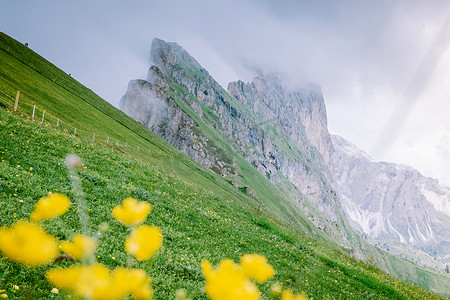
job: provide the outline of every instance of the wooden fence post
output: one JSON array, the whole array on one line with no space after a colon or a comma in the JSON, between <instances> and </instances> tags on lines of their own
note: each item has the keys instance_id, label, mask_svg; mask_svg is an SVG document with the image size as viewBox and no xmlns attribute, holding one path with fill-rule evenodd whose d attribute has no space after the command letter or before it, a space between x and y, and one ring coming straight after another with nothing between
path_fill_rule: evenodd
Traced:
<instances>
[{"instance_id":1,"label":"wooden fence post","mask_svg":"<svg viewBox=\"0 0 450 300\"><path fill-rule=\"evenodd\" d=\"M19 97L20 93L20 91L17 91L17 92L14 105L14 111L16 111L18 106Z\"/></svg>"}]
</instances>

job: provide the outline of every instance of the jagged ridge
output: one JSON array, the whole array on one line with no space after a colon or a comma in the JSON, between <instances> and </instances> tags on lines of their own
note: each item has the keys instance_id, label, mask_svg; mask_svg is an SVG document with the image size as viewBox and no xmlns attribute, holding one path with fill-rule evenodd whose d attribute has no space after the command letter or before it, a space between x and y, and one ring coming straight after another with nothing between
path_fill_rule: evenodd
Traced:
<instances>
[{"instance_id":1,"label":"jagged ridge","mask_svg":"<svg viewBox=\"0 0 450 300\"><path fill-rule=\"evenodd\" d=\"M398 164L374 161L369 156L352 144L339 136L333 136L332 140L336 150L333 160L340 191L343 196L343 206L349 219L356 228L371 237L383 241L396 241L409 244L444 262L450 263L450 189L439 184L437 180L425 177L416 170L410 167Z\"/></svg>"},{"instance_id":2,"label":"jagged ridge","mask_svg":"<svg viewBox=\"0 0 450 300\"><path fill-rule=\"evenodd\" d=\"M236 172L235 163L231 157L219 157L213 153L215 149L207 144L210 138L195 130L194 122L190 121L179 105L175 105L168 90L173 82L186 88L194 97L184 94L183 99L197 115L205 120L261 173L273 183L281 187L286 179L293 184L329 217L336 221L338 217L335 211L336 200L327 166L332 152L332 147L327 128L325 107L321 90L316 86L307 86L292 92L287 91L276 76L256 77L252 84L232 83L228 87L230 94L223 89L194 58L176 43L168 43L155 38L152 44L151 57L156 66L149 68L147 83L131 82L127 92L121 101L121 108L127 113L204 165L225 175L231 171ZM159 101L154 101L154 95L165 100L166 106L161 106ZM299 195L297 200L303 200Z\"/></svg>"},{"instance_id":3,"label":"jagged ridge","mask_svg":"<svg viewBox=\"0 0 450 300\"><path fill-rule=\"evenodd\" d=\"M354 255L373 259L374 250L359 237L348 225L334 189L336 185L333 175L331 160L333 148L327 128L325 104L319 87L312 85L305 85L295 90L284 88L278 77L262 74L249 83L238 82L229 84L228 93L209 75L207 71L178 44L155 39L152 44L151 56L155 65L149 69L147 81L131 83L127 92L121 100L121 108L131 116L154 131L204 165L225 177L235 186L252 194L265 208L278 210L279 216L295 225L303 214L337 243L351 248ZM375 260L379 266L401 278L418 281L423 273L406 273L394 268L395 263L382 252ZM146 96L132 96L148 94L161 98L166 105L157 110L153 104L151 112L159 115L155 118L143 110L130 109L138 102L146 102ZM278 188L267 188L266 183L253 172L253 168ZM271 193L277 189L276 198L266 196L265 192ZM258 177L257 182L248 179L254 176ZM152 92L141 92L141 87Z\"/></svg>"}]
</instances>

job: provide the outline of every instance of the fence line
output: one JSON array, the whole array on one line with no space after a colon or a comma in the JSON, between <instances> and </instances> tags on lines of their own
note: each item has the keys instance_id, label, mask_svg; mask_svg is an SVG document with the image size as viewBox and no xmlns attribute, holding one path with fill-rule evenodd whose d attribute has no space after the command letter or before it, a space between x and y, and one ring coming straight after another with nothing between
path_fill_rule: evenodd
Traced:
<instances>
[{"instance_id":1,"label":"fence line","mask_svg":"<svg viewBox=\"0 0 450 300\"><path fill-rule=\"evenodd\" d=\"M100 144L103 140L105 146L109 145L110 137L97 134L93 132L80 129L70 124L65 122L58 117L52 114L45 110L40 108L34 104L30 104L25 102L19 102L18 106L17 111L26 116L31 118L32 121L39 116L41 116L39 124L47 125L53 125L62 131L67 133L87 140L89 139L91 143L95 143ZM2 106L8 110L9 109L14 110L14 103L11 103L11 101L15 102L15 98L10 96L4 91L0 90L1 95L0 96L0 107ZM123 146L126 148L134 148L129 146L127 141L120 141L116 138L116 146ZM138 146L136 146L137 151L143 150ZM30 113L27 113L27 109L25 107L29 108ZM111 143L112 146L115 143ZM149 151L150 154L150 148Z\"/></svg>"},{"instance_id":2,"label":"fence line","mask_svg":"<svg viewBox=\"0 0 450 300\"><path fill-rule=\"evenodd\" d=\"M8 94L1 90L0 91L0 92L6 96L7 97L13 100L16 100Z\"/></svg>"},{"instance_id":3,"label":"fence line","mask_svg":"<svg viewBox=\"0 0 450 300\"><path fill-rule=\"evenodd\" d=\"M9 106L13 107L13 104L9 103L6 99L3 98L3 96L0 96L1 103L4 104L8 105Z\"/></svg>"}]
</instances>

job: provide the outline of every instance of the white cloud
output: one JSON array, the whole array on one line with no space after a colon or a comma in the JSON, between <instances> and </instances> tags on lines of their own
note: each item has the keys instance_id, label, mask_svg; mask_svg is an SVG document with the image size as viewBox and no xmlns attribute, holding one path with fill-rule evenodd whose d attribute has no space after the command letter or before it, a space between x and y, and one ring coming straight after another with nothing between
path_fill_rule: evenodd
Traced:
<instances>
[{"instance_id":1,"label":"white cloud","mask_svg":"<svg viewBox=\"0 0 450 300\"><path fill-rule=\"evenodd\" d=\"M28 41L31 47L116 106L126 89L129 80L146 77L150 45L153 37L177 42L184 47L226 88L226 82L239 79L250 81L254 65L280 70L291 83L308 80L322 84L328 110L330 130L349 139L377 159L409 163L430 176L438 177L450 185L450 169L441 167L448 163L447 155L441 153L449 149L440 144L442 137L449 132L449 119L450 59L447 51L435 71L423 80L428 83L404 120L403 128L394 139L392 145L381 145L388 150L384 153L371 149L411 79L450 11L450 2L443 0L359 1L355 0L337 1L305 1L235 0L222 2L202 0L135 1L81 0L72 2L16 0L2 6L3 16L0 20L2 30L23 42ZM21 21L16 23L17 11L21 11ZM434 149L440 149L439 156Z\"/></svg>"}]
</instances>

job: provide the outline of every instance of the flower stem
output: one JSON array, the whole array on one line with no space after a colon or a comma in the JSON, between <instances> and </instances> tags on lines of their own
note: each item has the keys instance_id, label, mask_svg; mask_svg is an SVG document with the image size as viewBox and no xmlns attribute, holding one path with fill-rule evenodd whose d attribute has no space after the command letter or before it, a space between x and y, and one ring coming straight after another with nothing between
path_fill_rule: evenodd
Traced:
<instances>
[{"instance_id":1,"label":"flower stem","mask_svg":"<svg viewBox=\"0 0 450 300\"><path fill-rule=\"evenodd\" d=\"M90 236L89 231L89 217L87 213L88 207L84 192L83 192L80 178L77 173L77 168L81 167L81 159L77 156L72 154L66 157L66 165L68 169L69 177L70 178L75 200L77 204L77 212L79 217L81 233L86 236ZM94 253L88 257L82 260L85 262L88 263L93 263L96 261Z\"/></svg>"}]
</instances>

